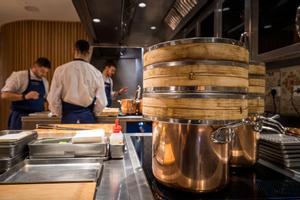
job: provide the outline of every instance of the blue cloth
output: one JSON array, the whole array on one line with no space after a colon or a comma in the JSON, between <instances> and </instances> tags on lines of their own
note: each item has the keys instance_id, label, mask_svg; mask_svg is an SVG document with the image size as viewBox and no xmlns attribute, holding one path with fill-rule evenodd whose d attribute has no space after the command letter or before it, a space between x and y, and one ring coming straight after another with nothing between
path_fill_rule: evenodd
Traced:
<instances>
[{"instance_id":1,"label":"blue cloth","mask_svg":"<svg viewBox=\"0 0 300 200\"><path fill-rule=\"evenodd\" d=\"M46 92L45 91L45 87L42 80L32 80L30 76L30 70L28 70L28 81L29 79L28 85L26 89L22 94L26 94L30 92L31 91L35 91L39 93L39 98L35 100L32 99L28 100L13 101L11 104L11 108L12 112L10 114L8 124L8 129L11 130L18 130L22 129L22 126L21 117L26 116L31 113L44 111L44 104L45 100L44 97Z\"/></svg>"},{"instance_id":2,"label":"blue cloth","mask_svg":"<svg viewBox=\"0 0 300 200\"><path fill-rule=\"evenodd\" d=\"M76 105L62 101L62 116L61 123L69 124L82 123L96 123L96 118L93 113L95 98L93 102L90 106L86 107L84 107L77 105Z\"/></svg>"},{"instance_id":3,"label":"blue cloth","mask_svg":"<svg viewBox=\"0 0 300 200\"><path fill-rule=\"evenodd\" d=\"M107 106L108 107L112 107L112 102L111 87L111 83L104 82L105 86L105 91L107 99L107 103L108 101Z\"/></svg>"}]
</instances>

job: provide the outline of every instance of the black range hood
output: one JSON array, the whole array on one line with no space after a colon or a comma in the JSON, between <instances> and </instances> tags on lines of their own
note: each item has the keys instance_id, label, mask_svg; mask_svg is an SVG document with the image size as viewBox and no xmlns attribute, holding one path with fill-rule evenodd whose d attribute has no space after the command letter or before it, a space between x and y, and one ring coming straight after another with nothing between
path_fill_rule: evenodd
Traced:
<instances>
[{"instance_id":1,"label":"black range hood","mask_svg":"<svg viewBox=\"0 0 300 200\"><path fill-rule=\"evenodd\" d=\"M138 46L140 47L149 46L156 43L172 39L184 26L207 2L207 0L160 0L162 1L146 0L141 1L139 0L73 0L73 3L82 22L90 37L94 43L99 45L120 46ZM146 8L138 7L141 2L146 3ZM100 23L94 23L93 20L95 18L101 19ZM154 25L156 29L152 28Z\"/></svg>"}]
</instances>

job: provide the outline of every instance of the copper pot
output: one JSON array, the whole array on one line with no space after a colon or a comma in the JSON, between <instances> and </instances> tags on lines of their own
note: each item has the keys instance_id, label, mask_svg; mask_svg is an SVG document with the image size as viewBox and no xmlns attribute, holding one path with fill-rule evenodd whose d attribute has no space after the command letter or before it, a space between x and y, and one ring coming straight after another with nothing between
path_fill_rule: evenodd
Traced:
<instances>
[{"instance_id":1,"label":"copper pot","mask_svg":"<svg viewBox=\"0 0 300 200\"><path fill-rule=\"evenodd\" d=\"M137 104L135 100L133 99L122 99L119 101L121 105L121 110L123 114L135 114L137 109Z\"/></svg>"},{"instance_id":2,"label":"copper pot","mask_svg":"<svg viewBox=\"0 0 300 200\"><path fill-rule=\"evenodd\" d=\"M153 124L153 137L152 160L152 167L153 173L157 180L166 185L180 189L195 192L209 192L218 190L226 185L228 181L229 149L230 134L222 129L219 130L220 126L202 124L198 125L175 123L171 123L156 121ZM227 140L223 141L224 137Z\"/></svg>"},{"instance_id":3,"label":"copper pot","mask_svg":"<svg viewBox=\"0 0 300 200\"><path fill-rule=\"evenodd\" d=\"M259 132L255 130L254 129L253 125L248 124L244 124L236 129L231 142L231 149L230 166L235 167L246 167L251 166L255 164L257 160L257 144L259 137Z\"/></svg>"}]
</instances>

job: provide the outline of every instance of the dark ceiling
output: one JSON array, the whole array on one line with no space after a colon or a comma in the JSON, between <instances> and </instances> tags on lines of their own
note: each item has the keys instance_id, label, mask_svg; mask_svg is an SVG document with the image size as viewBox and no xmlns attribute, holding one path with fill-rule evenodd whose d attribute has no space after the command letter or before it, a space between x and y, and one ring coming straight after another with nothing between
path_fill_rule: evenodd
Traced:
<instances>
[{"instance_id":1,"label":"dark ceiling","mask_svg":"<svg viewBox=\"0 0 300 200\"><path fill-rule=\"evenodd\" d=\"M103 45L122 46L138 46L142 47L151 45L163 41L172 39L175 35L184 25L188 20L192 18L195 14L208 0L142 0L144 1L136 0L73 0L73 3L81 20L91 38L95 44ZM177 3L190 4L191 2L195 5L186 16L183 17L176 29L172 30L164 21L169 12ZM142 8L137 5L141 2L146 3L146 7ZM92 18L98 18L102 21L99 23L94 23ZM156 26L155 30L150 29L151 26ZM182 9L187 9L184 5Z\"/></svg>"}]
</instances>

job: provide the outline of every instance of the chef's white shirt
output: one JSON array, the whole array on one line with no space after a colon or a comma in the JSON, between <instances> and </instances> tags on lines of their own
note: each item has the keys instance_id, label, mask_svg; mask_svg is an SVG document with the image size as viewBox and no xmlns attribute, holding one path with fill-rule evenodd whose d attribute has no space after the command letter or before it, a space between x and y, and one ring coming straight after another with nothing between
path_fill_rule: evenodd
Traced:
<instances>
[{"instance_id":1,"label":"chef's white shirt","mask_svg":"<svg viewBox=\"0 0 300 200\"><path fill-rule=\"evenodd\" d=\"M28 70L25 70L21 71L13 72L8 78L5 83L5 85L1 90L1 92L10 92L17 93L21 94L26 90L29 83L28 76ZM41 81L42 79L45 89L45 99L47 95L49 90L49 84L46 78L41 78L43 79L38 78L30 69L30 77L32 80L36 80Z\"/></svg>"},{"instance_id":2,"label":"chef's white shirt","mask_svg":"<svg viewBox=\"0 0 300 200\"><path fill-rule=\"evenodd\" d=\"M87 107L92 104L94 97L96 97L96 100L94 108L94 113L100 113L104 108L107 104L107 101L104 88L104 84L101 72L92 65L86 62L77 60L65 64L60 66L55 70L51 84L50 91L47 99L49 103L49 108L53 115L62 116L62 100L65 102L85 107Z\"/></svg>"}]
</instances>

